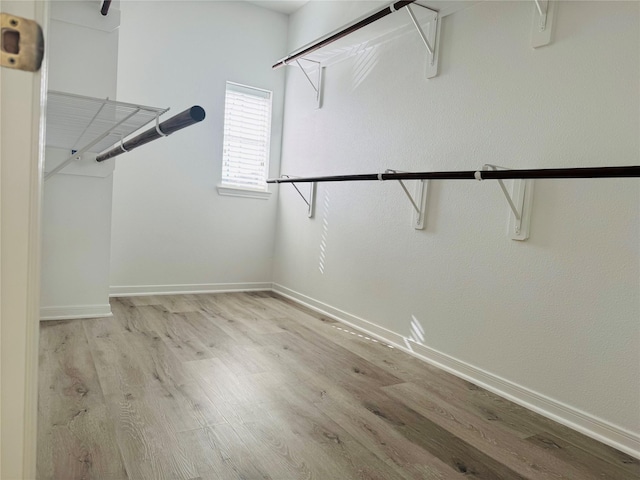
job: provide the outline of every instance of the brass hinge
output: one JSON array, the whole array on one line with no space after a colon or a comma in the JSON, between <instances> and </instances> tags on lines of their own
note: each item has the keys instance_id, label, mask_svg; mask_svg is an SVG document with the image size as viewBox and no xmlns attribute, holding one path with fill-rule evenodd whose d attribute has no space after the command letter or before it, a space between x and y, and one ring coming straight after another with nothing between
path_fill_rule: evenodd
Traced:
<instances>
[{"instance_id":1,"label":"brass hinge","mask_svg":"<svg viewBox=\"0 0 640 480\"><path fill-rule=\"evenodd\" d=\"M0 66L34 72L40 69L44 53L44 39L42 30L38 23L32 20L5 13L0 13Z\"/></svg>"}]
</instances>

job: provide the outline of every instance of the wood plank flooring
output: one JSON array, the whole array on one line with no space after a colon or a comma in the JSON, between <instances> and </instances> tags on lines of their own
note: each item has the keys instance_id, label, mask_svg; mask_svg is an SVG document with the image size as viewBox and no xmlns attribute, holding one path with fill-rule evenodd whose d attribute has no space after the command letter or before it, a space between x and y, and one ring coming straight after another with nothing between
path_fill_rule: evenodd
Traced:
<instances>
[{"instance_id":1,"label":"wood plank flooring","mask_svg":"<svg viewBox=\"0 0 640 480\"><path fill-rule=\"evenodd\" d=\"M465 477L494 480L505 479L640 480L639 461L363 335L349 333L353 330L271 293L253 293L136 297L112 299L114 317L41 323L38 456L38 479L227 480L459 479Z\"/></svg>"}]
</instances>

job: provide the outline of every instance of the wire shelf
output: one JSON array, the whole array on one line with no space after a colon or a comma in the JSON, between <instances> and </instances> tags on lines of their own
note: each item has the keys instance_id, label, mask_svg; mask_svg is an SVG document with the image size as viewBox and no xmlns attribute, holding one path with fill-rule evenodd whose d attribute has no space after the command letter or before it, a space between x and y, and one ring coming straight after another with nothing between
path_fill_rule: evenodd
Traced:
<instances>
[{"instance_id":1,"label":"wire shelf","mask_svg":"<svg viewBox=\"0 0 640 480\"><path fill-rule=\"evenodd\" d=\"M170 109L144 106L54 91L48 91L46 142L47 146L86 152L99 153L114 145L137 130L153 121Z\"/></svg>"}]
</instances>

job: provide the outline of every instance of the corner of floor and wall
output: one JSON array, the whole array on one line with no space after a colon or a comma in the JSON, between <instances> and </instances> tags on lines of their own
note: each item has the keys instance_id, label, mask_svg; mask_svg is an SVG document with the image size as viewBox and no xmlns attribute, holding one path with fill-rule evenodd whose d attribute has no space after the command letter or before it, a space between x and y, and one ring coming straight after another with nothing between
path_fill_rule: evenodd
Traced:
<instances>
[{"instance_id":1,"label":"corner of floor and wall","mask_svg":"<svg viewBox=\"0 0 640 480\"><path fill-rule=\"evenodd\" d=\"M207 112L207 120L194 127L119 158L113 178L112 221L106 233L110 247L108 292L113 296L230 291L270 290L337 319L513 401L640 459L640 186L637 179L535 180L529 239L515 242L508 234L509 208L498 185L490 182L433 182L428 187L425 229L413 229L410 203L396 182L318 183L314 217L291 185L271 186L268 200L219 196L224 88L226 80L272 90L274 109L270 174L303 176L382 172L388 169L415 171L477 169L488 163L516 169L640 164L640 45L640 5L636 2L557 2L550 44L532 49L531 32L536 8L533 2L477 2L441 19L438 75L426 80L427 56L415 29L371 25L359 48L325 69L321 108L317 108L314 91L298 68L271 70L271 65L289 51L318 38L377 6L377 2L310 2L289 17L245 2L154 2L123 2L117 61L117 99L180 109L199 103ZM180 23L191 25L180 39L156 32L171 32Z\"/></svg>"}]
</instances>

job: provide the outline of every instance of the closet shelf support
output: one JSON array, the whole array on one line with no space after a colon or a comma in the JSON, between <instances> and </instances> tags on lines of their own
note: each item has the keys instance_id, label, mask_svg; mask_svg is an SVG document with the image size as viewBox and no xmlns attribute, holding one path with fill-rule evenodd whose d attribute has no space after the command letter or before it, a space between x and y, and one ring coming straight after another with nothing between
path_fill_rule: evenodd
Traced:
<instances>
[{"instance_id":1,"label":"closet shelf support","mask_svg":"<svg viewBox=\"0 0 640 480\"><path fill-rule=\"evenodd\" d=\"M544 30L546 27L547 18L548 0L534 0L537 9L539 14L538 27L540 31Z\"/></svg>"},{"instance_id":2,"label":"closet shelf support","mask_svg":"<svg viewBox=\"0 0 640 480\"><path fill-rule=\"evenodd\" d=\"M431 25L430 30L433 31L432 39L430 40L418 21L412 9L412 5L407 5L406 10L415 27L427 50L429 55L429 64L433 66L435 62L436 58L435 50L438 46L434 43L438 41L437 37L438 21L439 21L438 12L418 4L416 4L428 10L434 14L434 16L429 22Z\"/></svg>"},{"instance_id":3,"label":"closet shelf support","mask_svg":"<svg viewBox=\"0 0 640 480\"><path fill-rule=\"evenodd\" d=\"M498 183L516 219L521 220L521 213L515 205L511 196L506 188L502 179L498 179ZM487 170L490 169L494 171L501 167L489 164L485 164L483 167L483 170Z\"/></svg>"},{"instance_id":4,"label":"closet shelf support","mask_svg":"<svg viewBox=\"0 0 640 480\"><path fill-rule=\"evenodd\" d=\"M315 213L315 204L317 183L314 182L310 183L309 193L308 200L294 182L296 177L292 177L288 175L281 175L281 179L289 179L293 181L290 182L295 189L299 195L303 200L306 204L308 208L308 218L313 218Z\"/></svg>"},{"instance_id":5,"label":"closet shelf support","mask_svg":"<svg viewBox=\"0 0 640 480\"><path fill-rule=\"evenodd\" d=\"M551 43L552 39L552 31L553 23L558 2L549 0L534 0L534 6L533 21L531 29L531 43L533 48L537 48Z\"/></svg>"},{"instance_id":6,"label":"closet shelf support","mask_svg":"<svg viewBox=\"0 0 640 480\"><path fill-rule=\"evenodd\" d=\"M513 192L510 194L504 183L503 179L498 178L497 180L502 192L503 193L512 213L509 217L508 233L512 239L521 241L526 240L529 236L530 222L532 206L533 192L533 179L513 179ZM499 169L506 170L505 168L489 164L485 164L482 169L487 172L487 170L498 171Z\"/></svg>"},{"instance_id":7,"label":"closet shelf support","mask_svg":"<svg viewBox=\"0 0 640 480\"><path fill-rule=\"evenodd\" d=\"M413 208L412 213L412 226L416 229L424 229L424 225L426 210L426 206L428 186L428 180L420 180L416 187L415 198L410 192L402 179L397 179L400 185ZM399 173L398 171L391 169L387 169L384 173Z\"/></svg>"},{"instance_id":8,"label":"closet shelf support","mask_svg":"<svg viewBox=\"0 0 640 480\"><path fill-rule=\"evenodd\" d=\"M321 104L323 83L322 79L323 75L323 68L321 63L319 62L307 59L301 59L315 64L316 64L317 68L317 74L316 83L313 82L309 74L301 64L299 60L296 59L295 62L300 69L315 92L316 94L316 108L321 108Z\"/></svg>"}]
</instances>

